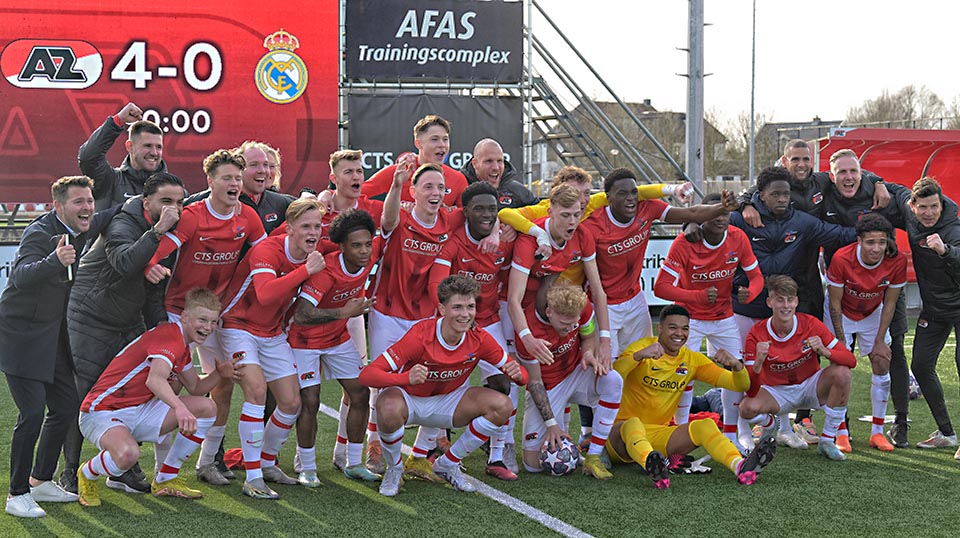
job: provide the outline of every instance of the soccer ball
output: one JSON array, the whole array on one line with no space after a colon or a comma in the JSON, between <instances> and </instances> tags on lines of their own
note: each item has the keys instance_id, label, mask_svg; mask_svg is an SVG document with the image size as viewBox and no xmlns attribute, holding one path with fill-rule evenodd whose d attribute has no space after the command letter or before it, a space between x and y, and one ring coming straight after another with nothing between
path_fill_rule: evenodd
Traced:
<instances>
[{"instance_id":1,"label":"soccer ball","mask_svg":"<svg viewBox=\"0 0 960 538\"><path fill-rule=\"evenodd\" d=\"M910 400L914 400L920 398L922 395L921 390L919 384L911 372L910 376L908 388L908 395Z\"/></svg>"},{"instance_id":2,"label":"soccer ball","mask_svg":"<svg viewBox=\"0 0 960 538\"><path fill-rule=\"evenodd\" d=\"M570 439L563 438L560 447L556 450L551 450L545 445L540 452L540 464L542 471L552 476L565 476L573 473L580 462L580 453L577 446Z\"/></svg>"}]
</instances>

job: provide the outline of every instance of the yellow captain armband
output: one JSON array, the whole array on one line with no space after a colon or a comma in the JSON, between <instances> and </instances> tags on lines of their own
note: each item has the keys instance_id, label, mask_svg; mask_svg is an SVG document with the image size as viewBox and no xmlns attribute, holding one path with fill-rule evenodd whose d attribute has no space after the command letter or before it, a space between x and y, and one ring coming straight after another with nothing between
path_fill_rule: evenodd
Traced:
<instances>
[{"instance_id":1,"label":"yellow captain armband","mask_svg":"<svg viewBox=\"0 0 960 538\"><path fill-rule=\"evenodd\" d=\"M579 329L579 334L582 336L587 336L591 334L595 331L596 327L596 317L591 315L589 322L583 325Z\"/></svg>"}]
</instances>

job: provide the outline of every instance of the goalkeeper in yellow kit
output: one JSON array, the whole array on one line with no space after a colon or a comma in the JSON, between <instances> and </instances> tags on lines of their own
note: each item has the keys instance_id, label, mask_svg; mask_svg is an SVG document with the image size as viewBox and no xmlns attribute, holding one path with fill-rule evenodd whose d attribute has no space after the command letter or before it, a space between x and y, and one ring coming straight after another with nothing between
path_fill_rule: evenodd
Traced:
<instances>
[{"instance_id":1,"label":"goalkeeper in yellow kit","mask_svg":"<svg viewBox=\"0 0 960 538\"><path fill-rule=\"evenodd\" d=\"M719 350L714 360L685 347L689 331L689 313L681 306L671 305L663 308L660 314L657 337L644 338L628 346L615 362L614 367L623 378L624 385L620 409L605 448L614 463L641 463L659 490L669 487L668 469L672 458L678 466L685 459L681 457L702 445L712 458L730 469L741 484L749 485L755 482L761 469L774 458L777 442L771 437L761 439L754 450L744 457L730 440L723 435L712 419L695 420L680 426L669 425L685 387L694 380L736 391L746 391L750 385L750 378L742 363L725 350Z\"/></svg>"}]
</instances>

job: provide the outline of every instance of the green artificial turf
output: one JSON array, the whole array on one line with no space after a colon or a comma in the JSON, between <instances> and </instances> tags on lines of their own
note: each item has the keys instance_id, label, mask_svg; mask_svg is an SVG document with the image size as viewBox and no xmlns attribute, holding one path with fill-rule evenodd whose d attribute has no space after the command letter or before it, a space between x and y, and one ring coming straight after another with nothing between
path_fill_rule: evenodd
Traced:
<instances>
[{"instance_id":1,"label":"green artificial turf","mask_svg":"<svg viewBox=\"0 0 960 538\"><path fill-rule=\"evenodd\" d=\"M635 465L613 468L614 480L602 483L581 475L558 478L521 473L521 480L507 484L483 475L484 456L479 451L465 459L468 474L584 532L597 536L736 536L957 536L960 525L960 467L952 449L922 451L913 447L884 454L867 447L870 425L855 419L870 412L870 368L863 360L855 371L850 409L853 452L845 463L826 461L813 447L805 452L782 448L754 486L739 486L731 473L714 462L712 475L673 476L669 490L657 491ZM0 537L35 536L162 537L385 536L549 536L555 533L530 518L478 494L458 493L447 486L409 480L398 496L389 500L378 495L376 485L349 481L329 465L337 423L321 413L317 452L321 489L311 490L297 486L279 486L280 501L256 501L243 496L237 483L221 488L198 483L192 470L196 455L183 468L189 483L205 492L203 500L192 501L125 494L100 486L104 504L98 508L44 503L48 517L28 521L0 514ZM17 413L5 384L0 384L0 463L0 488L8 488L9 440ZM959 418L957 370L954 362L955 340L951 338L938 367L951 412ZM915 444L936 428L924 400L911 401L910 443ZM340 390L334 381L322 385L322 402L336 410ZM227 432L227 446L238 446L236 427L240 396L236 390L232 420ZM291 474L295 440L292 436L280 455L281 466ZM152 478L152 446L144 445L141 463ZM578 430L576 411L570 426L575 438ZM408 430L406 442L411 444L416 430ZM95 450L87 445L83 457L91 457ZM823 415L817 411L815 421L821 425ZM908 359L912 341L908 336Z\"/></svg>"}]
</instances>

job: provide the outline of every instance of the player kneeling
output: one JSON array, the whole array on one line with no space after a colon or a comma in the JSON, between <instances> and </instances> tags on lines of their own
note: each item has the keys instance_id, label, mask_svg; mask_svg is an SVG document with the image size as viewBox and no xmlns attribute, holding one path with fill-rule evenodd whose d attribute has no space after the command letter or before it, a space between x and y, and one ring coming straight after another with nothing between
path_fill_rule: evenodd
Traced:
<instances>
[{"instance_id":1,"label":"player kneeling","mask_svg":"<svg viewBox=\"0 0 960 538\"><path fill-rule=\"evenodd\" d=\"M419 321L399 340L361 371L358 381L365 386L382 389L376 403L378 428L383 456L387 466L379 491L384 496L394 496L398 493L404 469L401 463L401 444L405 424L414 424L437 428L468 427L446 453L434 462L433 471L459 491L475 491L474 487L460 471L459 464L462 459L489 439L511 416L514 407L508 396L488 388L468 386L469 377L480 359L493 364L520 386L526 384L526 374L517 362L510 358L490 334L474 325L479 284L474 280L458 275L445 278L438 287L440 317Z\"/></svg>"},{"instance_id":2,"label":"player kneeling","mask_svg":"<svg viewBox=\"0 0 960 538\"><path fill-rule=\"evenodd\" d=\"M188 487L178 475L181 465L199 446L216 417L216 404L204 396L223 378L236 378L242 374L233 362L220 362L212 374L201 379L192 367L191 344L201 345L216 326L220 309L219 298L209 290L195 289L186 294L184 310L179 322L162 324L145 333L121 351L112 361L83 401L79 421L82 434L102 451L81 466L78 475L79 502L85 506L101 505L97 482L100 475L119 476L134 465L139 457L138 442L156 443L161 437L176 429L180 430L151 487L153 495L195 499L202 497L202 492ZM191 395L178 397L169 383L171 377L178 379Z\"/></svg>"},{"instance_id":3,"label":"player kneeling","mask_svg":"<svg viewBox=\"0 0 960 538\"><path fill-rule=\"evenodd\" d=\"M530 472L540 472L540 449L545 446L556 451L564 439L570 439L555 417L562 416L568 406L573 403L590 407L594 413L594 422L589 447L584 461L583 472L602 480L610 479L614 476L604 467L600 457L619 407L623 382L621 376L611 369L611 357L598 355L598 340L592 308L583 289L569 285L555 284L548 290L545 311L541 314L532 303L524 313L528 328L520 333L529 333L542 344L543 355L528 350L522 341L525 334L517 334L517 352L530 374L523 424L524 447L523 456L525 468Z\"/></svg>"},{"instance_id":4,"label":"player kneeling","mask_svg":"<svg viewBox=\"0 0 960 538\"><path fill-rule=\"evenodd\" d=\"M658 489L669 488L668 468L681 466L685 455L702 445L714 460L722 463L734 473L741 484L754 484L761 469L771 462L776 452L776 444L772 437L761 442L746 457L742 456L733 442L723 435L712 419L701 419L677 426L669 425L686 386L695 380L733 391L743 392L751 386L749 374L741 362L725 350L719 350L713 361L704 355L685 347L689 332L689 312L681 306L672 305L663 308L660 314L657 337L644 338L628 346L614 364L614 369L624 377L624 387L621 407L606 450L614 463L636 462L644 467Z\"/></svg>"},{"instance_id":5,"label":"player kneeling","mask_svg":"<svg viewBox=\"0 0 960 538\"><path fill-rule=\"evenodd\" d=\"M747 336L744 353L744 361L752 367L754 377L751 390L740 405L740 416L752 423L760 423L764 429L763 438L771 436L777 428L775 415L799 409L824 409L825 419L818 447L819 453L832 460L842 461L847 458L836 445L837 430L845 415L851 384L851 369L857 365L854 355L835 338L821 321L812 316L796 312L798 301L796 282L788 276L772 275L765 280L768 291L767 305L773 312L772 317L754 324ZM820 370L820 356L829 360L831 364Z\"/></svg>"}]
</instances>

